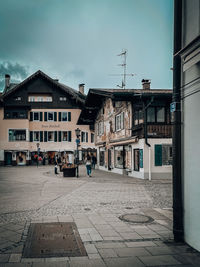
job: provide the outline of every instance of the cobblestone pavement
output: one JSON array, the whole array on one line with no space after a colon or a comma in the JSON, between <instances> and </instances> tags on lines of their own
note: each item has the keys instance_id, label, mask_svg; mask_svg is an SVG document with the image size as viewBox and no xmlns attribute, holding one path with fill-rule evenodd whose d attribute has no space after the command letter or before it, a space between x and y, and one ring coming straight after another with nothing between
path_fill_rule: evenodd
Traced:
<instances>
[{"instance_id":1,"label":"cobblestone pavement","mask_svg":"<svg viewBox=\"0 0 200 267\"><path fill-rule=\"evenodd\" d=\"M60 172L57 176L53 172L53 166L27 167L0 167L0 266L78 266L105 266L109 267L128 266L200 266L200 254L186 244L173 242L172 227L172 185L170 180L160 180L148 181L96 170L93 173L93 177L86 177L84 165L80 167L80 178L63 178ZM30 223L40 223L51 222L75 222L87 252L88 256L80 257L38 258L22 258L23 245L26 240ZM121 215L134 213L152 217L154 221L148 224L136 224L120 220Z\"/></svg>"}]
</instances>

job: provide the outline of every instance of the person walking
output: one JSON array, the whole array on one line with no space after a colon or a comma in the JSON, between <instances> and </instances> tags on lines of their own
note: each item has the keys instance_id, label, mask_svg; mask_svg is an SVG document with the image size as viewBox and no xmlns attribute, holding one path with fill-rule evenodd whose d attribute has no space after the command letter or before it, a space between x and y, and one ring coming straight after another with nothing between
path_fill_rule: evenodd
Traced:
<instances>
[{"instance_id":1,"label":"person walking","mask_svg":"<svg viewBox=\"0 0 200 267\"><path fill-rule=\"evenodd\" d=\"M97 160L95 156L96 155L92 155L92 168L95 169L95 166L97 162Z\"/></svg>"},{"instance_id":2,"label":"person walking","mask_svg":"<svg viewBox=\"0 0 200 267\"><path fill-rule=\"evenodd\" d=\"M58 171L58 166L56 162L55 165L55 170L54 168L55 174L59 174L58 173L57 169Z\"/></svg>"},{"instance_id":3,"label":"person walking","mask_svg":"<svg viewBox=\"0 0 200 267\"><path fill-rule=\"evenodd\" d=\"M91 164L91 159L90 155L87 155L86 162L87 175L90 177L91 177L91 168L92 162Z\"/></svg>"}]
</instances>

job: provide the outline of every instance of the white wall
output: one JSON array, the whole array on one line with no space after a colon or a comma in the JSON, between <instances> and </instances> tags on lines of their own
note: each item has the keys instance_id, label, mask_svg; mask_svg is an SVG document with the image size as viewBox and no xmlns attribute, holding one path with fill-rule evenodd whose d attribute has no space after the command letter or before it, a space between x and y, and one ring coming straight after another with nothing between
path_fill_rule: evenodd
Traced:
<instances>
[{"instance_id":1,"label":"white wall","mask_svg":"<svg viewBox=\"0 0 200 267\"><path fill-rule=\"evenodd\" d=\"M183 106L183 114L184 118L183 125L183 131L184 135L183 140L183 164L184 168L183 172L184 184L184 223L185 241L195 248L200 251L200 209L199 205L200 197L200 137L200 121L199 117L200 111L200 91L198 93L191 95L184 99ZM198 84L196 89L200 88ZM190 88L190 90L194 90L194 88Z\"/></svg>"}]
</instances>

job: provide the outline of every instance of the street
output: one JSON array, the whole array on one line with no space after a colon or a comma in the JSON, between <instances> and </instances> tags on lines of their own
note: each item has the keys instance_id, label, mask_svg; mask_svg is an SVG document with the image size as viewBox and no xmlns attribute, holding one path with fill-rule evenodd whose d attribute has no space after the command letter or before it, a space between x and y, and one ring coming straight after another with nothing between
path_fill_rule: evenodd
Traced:
<instances>
[{"instance_id":1,"label":"street","mask_svg":"<svg viewBox=\"0 0 200 267\"><path fill-rule=\"evenodd\" d=\"M92 172L92 177L86 177L85 165L79 168L80 177L63 177L62 173L54 175L54 166L24 166L20 167L0 167L0 266L109 266L200 266L200 256L197 252L185 244L173 242L172 227L172 180L158 180L148 181L96 170ZM44 223L75 222L88 256L76 257L52 257L23 258L23 248L26 241L30 224L39 223ZM151 222L140 222L123 220L123 215L127 215L131 218L131 214L135 214L140 218L150 218Z\"/></svg>"}]
</instances>

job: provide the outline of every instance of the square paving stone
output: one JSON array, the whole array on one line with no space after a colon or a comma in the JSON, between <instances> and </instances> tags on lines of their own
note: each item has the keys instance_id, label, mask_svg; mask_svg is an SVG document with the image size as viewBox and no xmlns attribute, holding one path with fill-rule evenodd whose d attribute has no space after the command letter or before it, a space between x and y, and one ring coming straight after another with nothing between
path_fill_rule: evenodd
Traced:
<instances>
[{"instance_id":1,"label":"square paving stone","mask_svg":"<svg viewBox=\"0 0 200 267\"><path fill-rule=\"evenodd\" d=\"M69 257L82 256L86 256L87 254L78 232L76 224L72 222L64 223L54 222L56 223L37 223L31 224L28 232L28 236L24 247L23 254L23 258L38 258L59 257L64 257L71 256Z\"/></svg>"},{"instance_id":2,"label":"square paving stone","mask_svg":"<svg viewBox=\"0 0 200 267\"><path fill-rule=\"evenodd\" d=\"M143 267L145 266L138 258L134 257L131 257L127 258L115 258L105 259L106 265L109 267L123 267L121 266L126 267Z\"/></svg>"},{"instance_id":3,"label":"square paving stone","mask_svg":"<svg viewBox=\"0 0 200 267\"><path fill-rule=\"evenodd\" d=\"M140 256L139 259L147 266L160 266L173 265L180 264L180 262L176 260L173 256L169 255L163 255L165 256L161 255L163 256Z\"/></svg>"},{"instance_id":4,"label":"square paving stone","mask_svg":"<svg viewBox=\"0 0 200 267\"><path fill-rule=\"evenodd\" d=\"M147 256L151 254L146 250L143 248L115 248L114 250L118 255L120 257L126 257L141 256Z\"/></svg>"}]
</instances>

